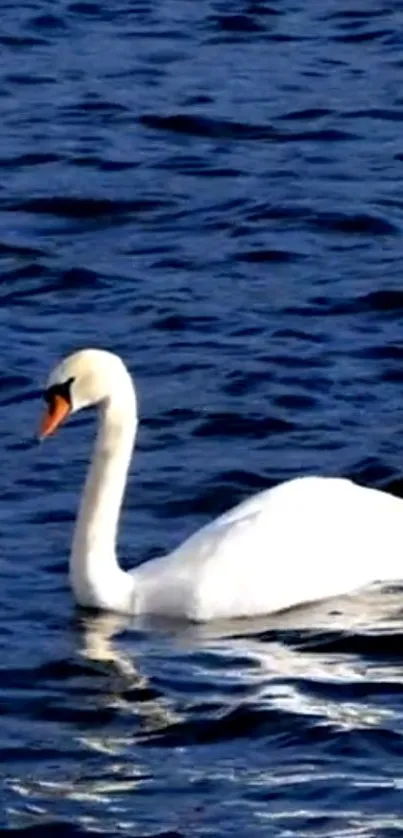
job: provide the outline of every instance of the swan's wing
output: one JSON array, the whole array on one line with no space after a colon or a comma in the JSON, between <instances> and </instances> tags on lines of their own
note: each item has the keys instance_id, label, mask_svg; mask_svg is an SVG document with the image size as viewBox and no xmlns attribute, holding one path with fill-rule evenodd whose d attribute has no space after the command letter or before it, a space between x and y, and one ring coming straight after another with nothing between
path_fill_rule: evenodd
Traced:
<instances>
[{"instance_id":1,"label":"swan's wing","mask_svg":"<svg viewBox=\"0 0 403 838\"><path fill-rule=\"evenodd\" d=\"M304 478L291 481L252 497L194 534L169 556L142 565L142 587L151 610L199 619L221 618L269 613L302 603L346 593L380 578L395 578L395 571L402 572L403 565L398 536L403 523L403 502L381 492L360 487L346 480L322 478Z\"/></svg>"}]
</instances>

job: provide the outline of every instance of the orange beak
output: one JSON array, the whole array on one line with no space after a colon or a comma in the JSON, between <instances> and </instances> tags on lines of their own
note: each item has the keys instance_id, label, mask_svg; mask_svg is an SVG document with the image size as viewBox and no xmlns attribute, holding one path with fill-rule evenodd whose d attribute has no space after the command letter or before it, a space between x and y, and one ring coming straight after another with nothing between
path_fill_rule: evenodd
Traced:
<instances>
[{"instance_id":1,"label":"orange beak","mask_svg":"<svg viewBox=\"0 0 403 838\"><path fill-rule=\"evenodd\" d=\"M42 418L39 430L39 438L42 439L49 436L54 433L57 429L67 417L71 409L69 402L61 395L57 393Z\"/></svg>"}]
</instances>

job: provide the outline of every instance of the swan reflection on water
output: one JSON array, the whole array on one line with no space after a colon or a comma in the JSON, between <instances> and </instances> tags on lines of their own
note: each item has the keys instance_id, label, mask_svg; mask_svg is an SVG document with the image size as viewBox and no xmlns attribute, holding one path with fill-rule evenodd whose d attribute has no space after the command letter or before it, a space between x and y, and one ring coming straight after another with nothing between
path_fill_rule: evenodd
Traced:
<instances>
[{"instance_id":1,"label":"swan reflection on water","mask_svg":"<svg viewBox=\"0 0 403 838\"><path fill-rule=\"evenodd\" d=\"M115 820L117 799L120 814L135 832L133 813L148 798L137 795L134 809L132 795L152 783L163 789L172 760L187 789L190 780L203 780L203 769L189 745L197 741L217 742L251 735L263 742L268 735L289 743L311 734L313 729L323 728L325 742L333 743L343 731L373 729L400 729L400 719L393 703L379 702L379 685L402 684L403 673L398 653L391 659L391 646L399 647L403 632L402 597L399 588L386 591L378 587L362 595L285 612L270 618L201 625L157 620L139 620L111 613L80 613L73 621L73 655L84 663L71 679L50 685L52 694L56 687L56 705L73 711L66 731L77 753L67 770L45 770L34 777L21 772L9 779L8 787L15 796L10 819L17 826L36 823L63 809L71 800L82 807L87 824L104 829L105 817ZM313 777L298 765L267 762L263 748L261 761L247 781L271 794L277 783L310 783ZM216 772L221 782L226 761L208 767L211 782ZM154 744L175 746L164 748L164 760L159 759L160 749L140 747ZM228 763L228 772L233 773L232 763Z\"/></svg>"},{"instance_id":2,"label":"swan reflection on water","mask_svg":"<svg viewBox=\"0 0 403 838\"><path fill-rule=\"evenodd\" d=\"M120 615L102 613L81 618L80 655L97 665L107 665L114 674L112 702L123 711L141 716L141 734L153 732L187 721L186 702L189 686L184 689L184 702L178 694L178 684L195 685L195 692L203 683L203 695L221 699L224 712L241 702L314 717L320 722L350 727L377 725L382 718L393 716L393 712L364 700L360 689L354 697L354 685L377 683L384 680L402 682L400 662L388 666L384 660L377 664L356 647L354 637L361 637L361 643L386 640L403 632L402 593L398 587L386 590L380 586L374 586L365 593L291 610L272 617L203 625L147 618L134 620ZM325 685L351 685L350 695L326 695ZM172 698L172 691L160 687L171 678L174 682L176 697ZM152 690L154 665L158 666L158 690ZM339 648L337 638L344 640Z\"/></svg>"},{"instance_id":3,"label":"swan reflection on water","mask_svg":"<svg viewBox=\"0 0 403 838\"><path fill-rule=\"evenodd\" d=\"M136 657L136 650L126 652L117 641L117 636L131 627L131 620L123 615L111 613L100 613L95 615L91 614L79 618L79 628L80 644L78 650L79 655L88 661L107 676L107 702L109 707L126 713L135 714L139 719L142 734L164 728L181 720L181 716L173 709L172 702L158 690L154 689L148 676L141 672ZM102 750L105 750L105 737L102 737ZM96 737L97 746L99 750L99 737ZM89 745L91 740L86 736L86 740ZM93 746L95 741L92 736L91 742Z\"/></svg>"}]
</instances>

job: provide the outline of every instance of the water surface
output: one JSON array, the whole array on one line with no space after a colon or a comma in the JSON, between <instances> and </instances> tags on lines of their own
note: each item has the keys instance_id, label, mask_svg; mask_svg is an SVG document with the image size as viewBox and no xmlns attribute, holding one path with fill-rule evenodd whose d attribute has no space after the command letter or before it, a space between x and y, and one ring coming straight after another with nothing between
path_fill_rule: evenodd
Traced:
<instances>
[{"instance_id":1,"label":"water surface","mask_svg":"<svg viewBox=\"0 0 403 838\"><path fill-rule=\"evenodd\" d=\"M122 354L136 378L142 420L122 525L120 553L126 568L170 549L199 526L254 491L302 473L345 475L402 496L402 329L403 173L402 10L397 0L346 1L258 0L251 2L168 0L4 3L0 36L0 150L1 552L0 649L1 834L36 836L240 836L380 836L388 838L402 834L402 612L399 586L263 620L204 627L118 621L109 615L85 615L74 610L66 572L72 524L94 429L90 414L71 422L56 439L39 448L34 442L40 391L51 366L62 354L84 346L98 345Z\"/></svg>"}]
</instances>

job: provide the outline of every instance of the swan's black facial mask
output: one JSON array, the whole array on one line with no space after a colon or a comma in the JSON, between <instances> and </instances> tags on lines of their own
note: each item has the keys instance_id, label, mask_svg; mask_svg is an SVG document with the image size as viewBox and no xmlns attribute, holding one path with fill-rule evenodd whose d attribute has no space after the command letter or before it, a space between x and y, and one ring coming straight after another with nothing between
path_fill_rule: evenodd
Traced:
<instances>
[{"instance_id":1,"label":"swan's black facial mask","mask_svg":"<svg viewBox=\"0 0 403 838\"><path fill-rule=\"evenodd\" d=\"M70 378L65 382L53 385L46 390L44 394L44 399L47 405L47 409L41 421L39 436L42 439L54 433L71 411L72 407L71 388L74 379Z\"/></svg>"}]
</instances>

